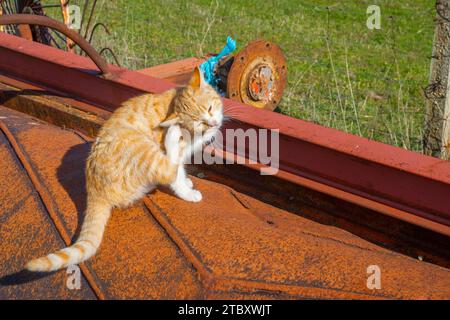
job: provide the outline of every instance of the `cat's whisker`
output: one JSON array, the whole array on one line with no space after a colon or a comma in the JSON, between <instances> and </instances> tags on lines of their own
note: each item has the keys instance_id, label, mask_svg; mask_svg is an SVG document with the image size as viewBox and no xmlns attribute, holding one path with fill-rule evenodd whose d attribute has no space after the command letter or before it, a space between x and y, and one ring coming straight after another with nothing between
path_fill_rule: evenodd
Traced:
<instances>
[{"instance_id":1,"label":"cat's whisker","mask_svg":"<svg viewBox=\"0 0 450 320\"><path fill-rule=\"evenodd\" d=\"M240 120L235 117L227 117L227 119L224 119L223 122L224 124L227 123L233 122L241 124L244 122Z\"/></svg>"},{"instance_id":2,"label":"cat's whisker","mask_svg":"<svg viewBox=\"0 0 450 320\"><path fill-rule=\"evenodd\" d=\"M235 116L245 114L245 111L241 110L227 110L224 114L224 115L229 116Z\"/></svg>"},{"instance_id":3,"label":"cat's whisker","mask_svg":"<svg viewBox=\"0 0 450 320\"><path fill-rule=\"evenodd\" d=\"M245 113L245 111L241 109L230 109L232 110L227 110L223 113L228 115L231 114L240 114Z\"/></svg>"},{"instance_id":4,"label":"cat's whisker","mask_svg":"<svg viewBox=\"0 0 450 320\"><path fill-rule=\"evenodd\" d=\"M228 113L223 115L225 116L224 117L229 119L231 118L235 118L233 117L239 116L239 113Z\"/></svg>"},{"instance_id":5,"label":"cat's whisker","mask_svg":"<svg viewBox=\"0 0 450 320\"><path fill-rule=\"evenodd\" d=\"M233 118L232 117L228 115L224 115L223 118L222 122L223 121L229 121Z\"/></svg>"}]
</instances>

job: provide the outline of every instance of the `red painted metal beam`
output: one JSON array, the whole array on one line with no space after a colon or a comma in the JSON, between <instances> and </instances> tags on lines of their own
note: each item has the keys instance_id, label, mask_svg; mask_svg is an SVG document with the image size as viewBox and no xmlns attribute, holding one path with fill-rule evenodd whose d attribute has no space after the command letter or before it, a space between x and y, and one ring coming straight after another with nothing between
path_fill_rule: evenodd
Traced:
<instances>
[{"instance_id":1,"label":"red painted metal beam","mask_svg":"<svg viewBox=\"0 0 450 320\"><path fill-rule=\"evenodd\" d=\"M51 47L0 32L0 70L2 74L6 75L51 89L61 94L101 106L106 109L112 111L124 101L143 92L162 92L173 87L171 83L160 79L152 78L143 74L111 65L109 67L110 76L106 79L98 76L99 72L95 64L88 58L67 52Z\"/></svg>"},{"instance_id":2,"label":"red painted metal beam","mask_svg":"<svg viewBox=\"0 0 450 320\"><path fill-rule=\"evenodd\" d=\"M231 123L230 127L246 129L251 128L271 128L280 130L280 171L279 175L292 182L309 187L319 183L314 189L333 195L337 195L336 189L341 191L340 198L406 221L413 223L450 236L450 162L434 158L325 127L263 110L253 110L239 113L239 123ZM228 157L232 154L238 154L248 159L249 152L247 145L247 150L229 150ZM226 102L229 108L235 109L239 105L230 100Z\"/></svg>"},{"instance_id":3,"label":"red painted metal beam","mask_svg":"<svg viewBox=\"0 0 450 320\"><path fill-rule=\"evenodd\" d=\"M279 176L302 185L306 185L377 211L450 236L450 163L399 148L380 143L283 115L253 108L230 100L225 99L226 111L232 110L234 120L228 124L227 128L271 128L280 130L280 169ZM101 107L107 110L112 111L128 98L144 92L160 92L174 86L169 82L143 75L137 72L111 66L112 74L110 79L98 78L95 66L89 59L12 36L0 33L0 74L30 82L34 84ZM248 150L230 150L246 157Z\"/></svg>"},{"instance_id":4,"label":"red painted metal beam","mask_svg":"<svg viewBox=\"0 0 450 320\"><path fill-rule=\"evenodd\" d=\"M44 26L60 32L66 36L68 43L71 41L76 43L93 61L101 71L104 77L108 77L109 73L109 66L103 58L78 32L69 28L64 24L56 20L43 16L31 14L8 14L0 16L0 25L18 24L23 26L26 25L35 25ZM65 4L63 10L64 18L66 18ZM32 37L28 36L27 39L32 41Z\"/></svg>"}]
</instances>

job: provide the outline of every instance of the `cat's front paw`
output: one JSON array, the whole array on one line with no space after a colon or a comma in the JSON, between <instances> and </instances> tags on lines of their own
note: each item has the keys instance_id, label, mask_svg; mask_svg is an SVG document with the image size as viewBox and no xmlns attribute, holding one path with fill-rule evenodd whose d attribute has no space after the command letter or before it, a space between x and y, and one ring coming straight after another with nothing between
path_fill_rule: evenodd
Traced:
<instances>
[{"instance_id":1,"label":"cat's front paw","mask_svg":"<svg viewBox=\"0 0 450 320\"><path fill-rule=\"evenodd\" d=\"M182 139L182 134L181 129L178 125L174 125L170 127L169 127L167 131L164 143L167 155L168 155L172 163L174 163L178 164L180 161L180 143Z\"/></svg>"},{"instance_id":2,"label":"cat's front paw","mask_svg":"<svg viewBox=\"0 0 450 320\"><path fill-rule=\"evenodd\" d=\"M202 200L202 196L201 192L197 190L191 189L188 193L184 195L183 199L187 201L194 202L198 202Z\"/></svg>"},{"instance_id":3,"label":"cat's front paw","mask_svg":"<svg viewBox=\"0 0 450 320\"><path fill-rule=\"evenodd\" d=\"M191 179L190 178L186 178L185 180L185 184L190 188L193 188L194 185Z\"/></svg>"},{"instance_id":4,"label":"cat's front paw","mask_svg":"<svg viewBox=\"0 0 450 320\"><path fill-rule=\"evenodd\" d=\"M182 136L182 132L180 127L177 125L173 125L168 128L165 139L165 147L166 149L170 149L171 147L176 146L178 147L178 145Z\"/></svg>"}]
</instances>

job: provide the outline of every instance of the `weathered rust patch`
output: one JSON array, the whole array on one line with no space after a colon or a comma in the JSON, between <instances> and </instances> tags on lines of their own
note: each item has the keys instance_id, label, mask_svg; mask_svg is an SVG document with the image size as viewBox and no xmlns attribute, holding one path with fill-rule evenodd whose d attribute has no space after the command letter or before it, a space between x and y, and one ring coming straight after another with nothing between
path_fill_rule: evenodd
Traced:
<instances>
[{"instance_id":1,"label":"weathered rust patch","mask_svg":"<svg viewBox=\"0 0 450 320\"><path fill-rule=\"evenodd\" d=\"M155 191L145 203L174 240L202 273L210 291L237 292L251 294L262 291L281 296L320 298L383 298L388 299L443 298L450 294L450 270L415 260L377 246L340 229L319 224L266 204L248 196L230 193L228 188L216 183L204 180L194 179L194 185L204 193L202 202L194 204L183 201L160 191ZM379 265L382 271L383 283L381 290L369 290L366 286L368 265ZM236 199L236 195L245 198L246 206Z\"/></svg>"}]
</instances>

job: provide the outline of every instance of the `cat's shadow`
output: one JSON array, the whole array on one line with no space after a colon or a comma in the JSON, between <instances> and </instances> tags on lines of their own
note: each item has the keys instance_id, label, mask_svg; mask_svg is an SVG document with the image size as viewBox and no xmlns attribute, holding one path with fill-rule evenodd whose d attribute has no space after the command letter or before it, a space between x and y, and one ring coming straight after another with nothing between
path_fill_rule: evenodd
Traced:
<instances>
[{"instance_id":1,"label":"cat's shadow","mask_svg":"<svg viewBox=\"0 0 450 320\"><path fill-rule=\"evenodd\" d=\"M77 217L77 228L72 238L72 243L78 238L84 218L87 200L86 189L86 179L85 175L86 161L88 157L92 143L90 142L85 142L71 147L64 155L60 165L57 170L57 177L60 184L65 190L67 194L76 207Z\"/></svg>"},{"instance_id":2,"label":"cat's shadow","mask_svg":"<svg viewBox=\"0 0 450 320\"><path fill-rule=\"evenodd\" d=\"M77 210L72 214L77 214L77 228L72 238L72 243L76 240L81 230L81 226L84 218L86 206L85 170L86 162L91 146L91 142L86 142L74 146L67 151L63 157L60 165L57 170L57 179L75 205ZM8 286L9 285L18 285L38 280L50 276L56 272L47 273L31 272L24 270L20 271L0 278L0 285Z\"/></svg>"}]
</instances>

